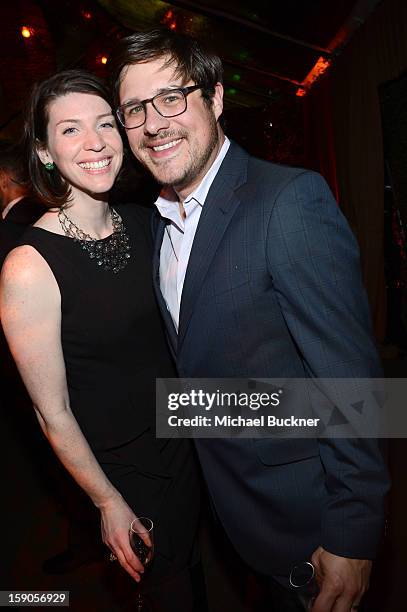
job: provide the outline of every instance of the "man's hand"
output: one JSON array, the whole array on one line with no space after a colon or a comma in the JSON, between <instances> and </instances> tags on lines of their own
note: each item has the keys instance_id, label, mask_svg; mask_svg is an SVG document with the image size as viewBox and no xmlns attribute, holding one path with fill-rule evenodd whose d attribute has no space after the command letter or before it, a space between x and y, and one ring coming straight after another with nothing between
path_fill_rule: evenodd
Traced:
<instances>
[{"instance_id":1,"label":"man's hand","mask_svg":"<svg viewBox=\"0 0 407 612\"><path fill-rule=\"evenodd\" d=\"M320 592L312 608L312 612L350 612L357 609L363 595L368 588L372 562L368 560L361 560L342 557L332 554L320 547L313 554L311 560L315 568L316 578L320 588Z\"/></svg>"}]
</instances>

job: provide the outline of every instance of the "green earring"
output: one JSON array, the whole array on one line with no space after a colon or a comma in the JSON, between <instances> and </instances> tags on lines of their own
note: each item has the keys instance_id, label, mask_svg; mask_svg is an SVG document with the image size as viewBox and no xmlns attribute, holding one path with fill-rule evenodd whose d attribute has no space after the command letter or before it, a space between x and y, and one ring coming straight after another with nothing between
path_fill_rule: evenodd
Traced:
<instances>
[{"instance_id":1,"label":"green earring","mask_svg":"<svg viewBox=\"0 0 407 612\"><path fill-rule=\"evenodd\" d=\"M52 162L47 162L45 165L46 170L50 172L54 170L55 166L56 165Z\"/></svg>"}]
</instances>

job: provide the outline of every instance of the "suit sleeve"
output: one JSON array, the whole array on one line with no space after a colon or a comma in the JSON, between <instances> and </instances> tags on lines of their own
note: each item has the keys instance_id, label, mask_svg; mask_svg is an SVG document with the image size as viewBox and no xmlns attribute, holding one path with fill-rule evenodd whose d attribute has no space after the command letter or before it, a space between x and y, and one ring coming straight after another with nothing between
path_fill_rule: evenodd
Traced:
<instances>
[{"instance_id":1,"label":"suit sleeve","mask_svg":"<svg viewBox=\"0 0 407 612\"><path fill-rule=\"evenodd\" d=\"M308 375L315 378L378 378L382 376L381 366L372 333L368 301L361 279L358 244L323 178L315 172L302 172L284 187L276 199L269 223L266 244L269 270L285 321ZM327 503L323 510L321 546L335 554L346 557L370 559L376 555L382 532L384 513L384 500L388 487L388 478L379 440L363 438L347 439L320 438L318 442L321 460L326 473Z\"/></svg>"}]
</instances>

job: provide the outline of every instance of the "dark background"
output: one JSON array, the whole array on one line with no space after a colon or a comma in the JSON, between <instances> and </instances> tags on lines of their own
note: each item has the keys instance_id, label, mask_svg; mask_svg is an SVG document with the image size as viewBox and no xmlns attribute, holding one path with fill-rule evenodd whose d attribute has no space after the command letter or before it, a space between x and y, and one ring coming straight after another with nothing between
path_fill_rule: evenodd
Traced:
<instances>
[{"instance_id":1,"label":"dark background","mask_svg":"<svg viewBox=\"0 0 407 612\"><path fill-rule=\"evenodd\" d=\"M18 139L22 125L24 102L33 83L63 68L84 67L104 77L108 72L109 54L117 39L128 33L160 24L199 37L215 48L225 63L225 131L253 154L279 163L304 166L320 171L328 181L360 244L363 275L370 301L375 331L387 376L405 377L407 340L406 257L407 190L407 4L406 0L222 0L172 0L105 0L81 2L77 0L13 0L0 6L0 138ZM43 560L66 547L66 519L64 502L57 495L43 463L55 460L43 447L40 439L32 445L22 434L27 427L25 415L14 415L13 423L21 423L21 432L6 417L10 404L4 393L1 397L1 523L3 530L3 548L0 557L0 586L4 589L71 589L71 610L117 611L126 609L128 581L106 563L96 563L59 578L44 575L40 567ZM396 612L404 610L407 530L405 520L407 505L404 471L407 453L405 440L392 440L388 454L394 485L389 501L387 532L366 605L367 611ZM255 610L256 586L236 561L227 560L228 571L213 551L207 535L204 540L211 610ZM141 170L129 160L127 179L118 186L117 194L130 200L148 199L154 191ZM28 39L21 36L24 25L30 32Z\"/></svg>"}]
</instances>

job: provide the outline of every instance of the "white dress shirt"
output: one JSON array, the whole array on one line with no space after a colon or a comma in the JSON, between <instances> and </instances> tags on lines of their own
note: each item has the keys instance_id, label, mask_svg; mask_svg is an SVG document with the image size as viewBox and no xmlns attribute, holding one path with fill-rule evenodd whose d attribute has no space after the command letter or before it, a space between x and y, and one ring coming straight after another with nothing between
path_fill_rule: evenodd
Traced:
<instances>
[{"instance_id":1,"label":"white dress shirt","mask_svg":"<svg viewBox=\"0 0 407 612\"><path fill-rule=\"evenodd\" d=\"M166 227L160 253L160 287L168 309L178 332L180 306L185 276L194 239L203 206L212 183L229 148L230 142L226 136L225 140L215 160L197 188L186 198L183 204L185 215L185 220L181 215L178 199L170 200L160 195L155 203L161 215L171 221Z\"/></svg>"}]
</instances>

